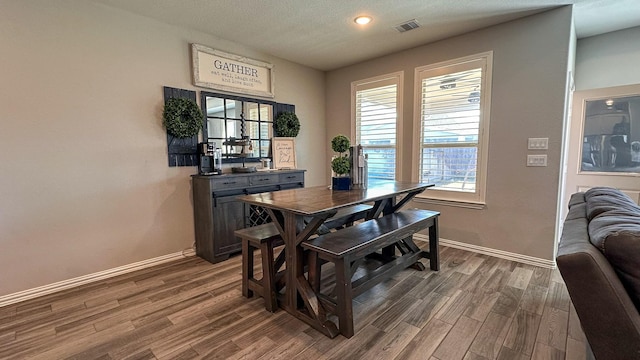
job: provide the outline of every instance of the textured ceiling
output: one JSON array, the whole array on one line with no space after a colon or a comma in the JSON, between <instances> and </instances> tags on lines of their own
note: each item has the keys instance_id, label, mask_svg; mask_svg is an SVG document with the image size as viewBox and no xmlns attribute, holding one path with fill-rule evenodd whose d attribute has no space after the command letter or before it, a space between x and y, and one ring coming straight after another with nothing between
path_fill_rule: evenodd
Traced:
<instances>
[{"instance_id":1,"label":"textured ceiling","mask_svg":"<svg viewBox=\"0 0 640 360\"><path fill-rule=\"evenodd\" d=\"M640 0L387 0L238 0L230 1L196 0L91 0L93 1L172 24L201 31L223 39L233 41L281 58L322 70L329 70L446 38L568 4L574 4L574 16L578 37L585 37L640 25ZM399 24L415 18L423 27L404 33L398 33L393 27ZM353 23L354 16L366 14L374 18L373 22L364 28Z\"/></svg>"}]
</instances>

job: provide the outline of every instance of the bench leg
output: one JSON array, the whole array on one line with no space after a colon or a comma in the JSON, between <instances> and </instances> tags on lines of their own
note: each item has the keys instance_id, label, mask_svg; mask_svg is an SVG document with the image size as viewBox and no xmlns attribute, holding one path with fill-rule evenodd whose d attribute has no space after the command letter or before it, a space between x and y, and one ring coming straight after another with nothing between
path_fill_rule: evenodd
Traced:
<instances>
[{"instance_id":1,"label":"bench leg","mask_svg":"<svg viewBox=\"0 0 640 360\"><path fill-rule=\"evenodd\" d=\"M308 273L309 281L310 285L314 292L318 293L320 292L321 270L321 264L318 257L318 253L313 251L309 251L308 258Z\"/></svg>"},{"instance_id":2,"label":"bench leg","mask_svg":"<svg viewBox=\"0 0 640 360\"><path fill-rule=\"evenodd\" d=\"M350 339L354 334L352 302L351 273L350 262L343 258L335 262L336 284L336 310L339 322L339 330L342 335Z\"/></svg>"},{"instance_id":3,"label":"bench leg","mask_svg":"<svg viewBox=\"0 0 640 360\"><path fill-rule=\"evenodd\" d=\"M254 249L249 243L248 239L242 239L242 295L250 299L253 295L253 291L249 290L249 279L252 279L254 276L254 269L253 271L254 263Z\"/></svg>"},{"instance_id":4,"label":"bench leg","mask_svg":"<svg viewBox=\"0 0 640 360\"><path fill-rule=\"evenodd\" d=\"M271 242L267 241L261 245L261 254L263 274L262 278L263 294L266 309L271 312L275 312L277 308L277 303L275 285L275 276L274 263L273 246Z\"/></svg>"},{"instance_id":5,"label":"bench leg","mask_svg":"<svg viewBox=\"0 0 640 360\"><path fill-rule=\"evenodd\" d=\"M395 257L395 245L390 245L385 247L384 247L381 252L382 253L382 257L386 263L394 259Z\"/></svg>"},{"instance_id":6,"label":"bench leg","mask_svg":"<svg viewBox=\"0 0 640 360\"><path fill-rule=\"evenodd\" d=\"M439 271L440 266L439 255L439 243L438 222L438 218L439 217L435 216L433 225L429 229L429 248L430 256L429 254L430 262L430 269L435 271Z\"/></svg>"}]
</instances>

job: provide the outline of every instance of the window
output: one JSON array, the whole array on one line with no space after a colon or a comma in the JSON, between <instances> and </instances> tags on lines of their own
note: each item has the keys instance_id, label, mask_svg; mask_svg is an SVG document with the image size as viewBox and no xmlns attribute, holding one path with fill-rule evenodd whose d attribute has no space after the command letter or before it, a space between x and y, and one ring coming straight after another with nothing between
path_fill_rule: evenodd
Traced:
<instances>
[{"instance_id":1,"label":"window","mask_svg":"<svg viewBox=\"0 0 640 360\"><path fill-rule=\"evenodd\" d=\"M398 111L401 107L401 94L403 73L399 72L374 78L358 81L352 83L352 102L353 112L352 131L355 135L355 144L361 144L364 152L368 157L368 173L369 181L382 180L395 180L400 171L401 149L396 146L401 143L401 115Z\"/></svg>"},{"instance_id":2,"label":"window","mask_svg":"<svg viewBox=\"0 0 640 360\"><path fill-rule=\"evenodd\" d=\"M436 184L421 196L440 200L457 201L484 204L485 184L486 176L492 54L491 52L428 66L416 68L416 94L420 97L416 104L417 149L415 158L419 161L414 170L414 180Z\"/></svg>"},{"instance_id":3,"label":"window","mask_svg":"<svg viewBox=\"0 0 640 360\"><path fill-rule=\"evenodd\" d=\"M249 151L248 158L253 159L269 156L270 140L273 135L274 102L215 93L201 92L202 102L206 117L204 128L205 140L214 143L222 149L222 154L226 156L225 162L242 161L242 157L235 160L234 155L240 151L237 146L223 145L223 142L231 138L241 139L243 135L248 136L251 141L251 146L244 151ZM242 120L244 117L244 125Z\"/></svg>"}]
</instances>

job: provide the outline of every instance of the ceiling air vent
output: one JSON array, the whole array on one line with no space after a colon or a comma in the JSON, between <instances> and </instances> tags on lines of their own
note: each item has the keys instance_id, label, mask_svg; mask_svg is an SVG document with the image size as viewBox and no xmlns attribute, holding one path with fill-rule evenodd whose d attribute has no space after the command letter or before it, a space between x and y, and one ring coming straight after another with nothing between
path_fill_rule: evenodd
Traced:
<instances>
[{"instance_id":1,"label":"ceiling air vent","mask_svg":"<svg viewBox=\"0 0 640 360\"><path fill-rule=\"evenodd\" d=\"M418 28L421 25L416 21L418 20L414 19L398 25L394 27L397 31L401 33Z\"/></svg>"}]
</instances>

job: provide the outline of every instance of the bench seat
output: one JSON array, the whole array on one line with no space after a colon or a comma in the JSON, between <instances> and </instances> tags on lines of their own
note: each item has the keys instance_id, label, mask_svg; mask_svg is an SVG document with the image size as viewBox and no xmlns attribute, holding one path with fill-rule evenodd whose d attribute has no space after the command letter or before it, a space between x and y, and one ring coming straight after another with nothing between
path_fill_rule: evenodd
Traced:
<instances>
[{"instance_id":1,"label":"bench seat","mask_svg":"<svg viewBox=\"0 0 640 360\"><path fill-rule=\"evenodd\" d=\"M353 323L352 302L353 298L404 269L416 263L423 257L429 257L431 270L439 270L437 221L440 212L417 209L407 209L365 222L303 242L301 246L309 252L309 277L311 285L317 294L320 289L320 259L334 263L336 276L335 299L322 295L318 297L328 311L335 313L338 317L340 332L346 337L352 337L354 332ZM365 257L374 253L382 248L383 265L355 281L351 279L359 264ZM418 248L411 239L414 233L429 228L429 252L427 253ZM400 250L401 256L396 257L390 254L395 253L395 246Z\"/></svg>"}]
</instances>

